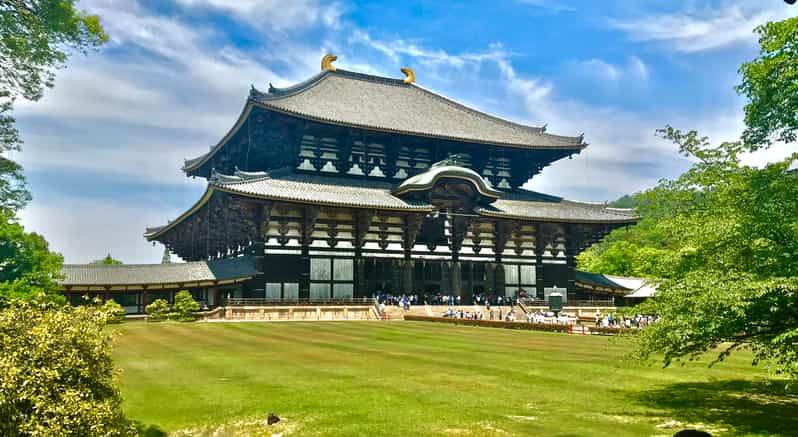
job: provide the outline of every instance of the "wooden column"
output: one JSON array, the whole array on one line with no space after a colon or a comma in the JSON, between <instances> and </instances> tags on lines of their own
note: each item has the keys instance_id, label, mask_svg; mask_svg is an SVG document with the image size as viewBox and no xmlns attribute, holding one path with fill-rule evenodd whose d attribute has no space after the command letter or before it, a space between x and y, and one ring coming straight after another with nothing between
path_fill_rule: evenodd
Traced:
<instances>
[{"instance_id":1,"label":"wooden column","mask_svg":"<svg viewBox=\"0 0 798 437\"><path fill-rule=\"evenodd\" d=\"M505 296L505 278L504 267L502 263L502 256L510 236L516 224L506 221L496 221L494 224L494 230L493 234L494 240L494 255L496 265L494 271L494 293L498 296Z\"/></svg>"},{"instance_id":2,"label":"wooden column","mask_svg":"<svg viewBox=\"0 0 798 437\"><path fill-rule=\"evenodd\" d=\"M312 242L312 236L320 209L317 207L308 206L303 209L300 226L301 231L300 240L301 248L300 263L299 298L309 298L310 294L309 290L310 286L310 262L309 247Z\"/></svg>"},{"instance_id":3,"label":"wooden column","mask_svg":"<svg viewBox=\"0 0 798 437\"><path fill-rule=\"evenodd\" d=\"M536 270L536 293L538 299L543 299L545 294L546 281L545 272L543 261L543 256L546 249L546 245L553 240L553 231L549 225L541 223L536 228L535 248Z\"/></svg>"},{"instance_id":4,"label":"wooden column","mask_svg":"<svg viewBox=\"0 0 798 437\"><path fill-rule=\"evenodd\" d=\"M355 214L354 233L354 239L353 243L355 256L354 261L354 295L362 297L365 296L371 296L372 290L367 290L366 286L365 267L365 261L362 255L362 250L369 227L374 215L374 211L368 210L357 210Z\"/></svg>"},{"instance_id":5,"label":"wooden column","mask_svg":"<svg viewBox=\"0 0 798 437\"><path fill-rule=\"evenodd\" d=\"M414 278L414 262L411 258L412 254L412 250L415 245L416 239L424 218L418 214L411 214L404 217L403 232L403 247L404 253L402 267L402 278L401 285L403 292L410 294L415 293Z\"/></svg>"}]
</instances>

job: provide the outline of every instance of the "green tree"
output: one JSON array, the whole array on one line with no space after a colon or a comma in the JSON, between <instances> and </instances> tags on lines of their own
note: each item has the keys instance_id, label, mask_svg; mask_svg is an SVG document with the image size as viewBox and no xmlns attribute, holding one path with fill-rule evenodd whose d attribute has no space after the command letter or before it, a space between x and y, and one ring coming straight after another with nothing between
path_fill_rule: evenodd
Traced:
<instances>
[{"instance_id":1,"label":"green tree","mask_svg":"<svg viewBox=\"0 0 798 437\"><path fill-rule=\"evenodd\" d=\"M169 313L169 306L167 301L163 299L157 299L145 307L145 312L148 316L148 320L158 321L167 318Z\"/></svg>"},{"instance_id":2,"label":"green tree","mask_svg":"<svg viewBox=\"0 0 798 437\"><path fill-rule=\"evenodd\" d=\"M189 291L185 290L181 290L175 295L175 299L172 310L177 320L182 321L194 321L197 317L196 312L200 311L200 305L193 297Z\"/></svg>"},{"instance_id":3,"label":"green tree","mask_svg":"<svg viewBox=\"0 0 798 437\"><path fill-rule=\"evenodd\" d=\"M122 265L123 263L122 261L112 258L110 252L107 256L101 259L95 260L90 262L90 264L97 265Z\"/></svg>"},{"instance_id":4,"label":"green tree","mask_svg":"<svg viewBox=\"0 0 798 437\"><path fill-rule=\"evenodd\" d=\"M744 144L751 149L769 145L775 140L790 143L796 141L798 132L798 16L779 22L771 22L756 28L755 32L759 35L760 54L756 59L742 65L740 72L742 76L742 83L736 88L738 93L747 97L748 103L745 107L745 115L746 129L743 135Z\"/></svg>"},{"instance_id":5,"label":"green tree","mask_svg":"<svg viewBox=\"0 0 798 437\"><path fill-rule=\"evenodd\" d=\"M104 315L107 324L117 324L123 322L126 316L126 312L122 306L112 299L109 299L100 305L99 304L99 309L100 313Z\"/></svg>"},{"instance_id":6,"label":"green tree","mask_svg":"<svg viewBox=\"0 0 798 437\"><path fill-rule=\"evenodd\" d=\"M135 436L135 429L122 412L120 395L114 384L115 375L111 356L109 335L104 329L104 317L92 306L71 307L67 306L55 307L45 304L31 302L10 307L0 313L0 436Z\"/></svg>"},{"instance_id":7,"label":"green tree","mask_svg":"<svg viewBox=\"0 0 798 437\"><path fill-rule=\"evenodd\" d=\"M657 297L645 303L642 310L661 314L662 320L648 328L639 337L638 356L643 357L663 353L666 366L675 360L696 358L721 346L718 361L740 347L749 347L755 352L755 362L767 361L772 371L798 378L798 272L798 172L789 170L791 164L798 159L798 153L783 161L757 168L740 165L738 155L745 147L737 141L714 146L694 132L684 133L669 127L659 132L677 144L682 152L696 159L697 163L675 181L665 181L653 190L658 196L671 202L669 212L646 224L669 243L654 253L656 273L662 279ZM633 257L647 257L638 249ZM690 199L683 206L676 199Z\"/></svg>"},{"instance_id":8,"label":"green tree","mask_svg":"<svg viewBox=\"0 0 798 437\"><path fill-rule=\"evenodd\" d=\"M24 227L6 213L0 213L0 306L6 305L11 301L17 299L29 299L37 295L43 294L50 300L63 302L64 298L58 291L57 281L61 278L62 258L60 254L50 252L48 242L38 234L25 232Z\"/></svg>"},{"instance_id":9,"label":"green tree","mask_svg":"<svg viewBox=\"0 0 798 437\"><path fill-rule=\"evenodd\" d=\"M76 0L15 0L0 2L0 209L16 211L31 199L26 189L21 167L7 157L7 152L20 150L21 140L14 126L15 120L11 114L14 101L19 98L35 101L41 98L45 88L54 86L55 70L64 67L70 52L74 50L85 52L106 42L108 38L103 30L98 17L81 11L75 7Z\"/></svg>"}]
</instances>

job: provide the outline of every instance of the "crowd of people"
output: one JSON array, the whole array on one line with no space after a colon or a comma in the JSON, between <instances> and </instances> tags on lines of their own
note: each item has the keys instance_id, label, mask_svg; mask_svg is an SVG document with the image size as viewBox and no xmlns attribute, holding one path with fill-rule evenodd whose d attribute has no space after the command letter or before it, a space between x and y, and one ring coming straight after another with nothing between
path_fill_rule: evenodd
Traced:
<instances>
[{"instance_id":1,"label":"crowd of people","mask_svg":"<svg viewBox=\"0 0 798 437\"><path fill-rule=\"evenodd\" d=\"M456 306L470 304L485 306L489 308L492 306L514 306L518 304L518 298L511 296L504 296L492 294L488 295L480 293L475 294L470 302L462 296L437 293L438 294L398 294L396 295L377 291L373 295L381 304L405 307L419 304Z\"/></svg>"},{"instance_id":2,"label":"crowd of people","mask_svg":"<svg viewBox=\"0 0 798 437\"><path fill-rule=\"evenodd\" d=\"M595 326L600 327L612 327L635 328L644 328L658 320L658 316L647 314L638 314L633 317L619 316L611 312L609 314L603 315L600 310L597 310L595 317Z\"/></svg>"},{"instance_id":3,"label":"crowd of people","mask_svg":"<svg viewBox=\"0 0 798 437\"><path fill-rule=\"evenodd\" d=\"M515 309L519 299L514 297L478 294L474 295L471 304L484 307L486 314L479 310L469 311L457 307L467 304L461 296L441 294L404 294L396 295L378 292L373 295L382 307L391 305L400 307L406 311L410 310L411 306L423 304L428 305L449 306L441 313L442 317L472 320L493 320L513 322L518 321L525 321L529 323L573 323L576 319L572 317L556 317L553 313L538 311L521 314ZM658 320L658 316L647 314L638 314L634 316L620 316L613 312L604 314L598 309L595 314L595 327L606 327L643 328Z\"/></svg>"}]
</instances>

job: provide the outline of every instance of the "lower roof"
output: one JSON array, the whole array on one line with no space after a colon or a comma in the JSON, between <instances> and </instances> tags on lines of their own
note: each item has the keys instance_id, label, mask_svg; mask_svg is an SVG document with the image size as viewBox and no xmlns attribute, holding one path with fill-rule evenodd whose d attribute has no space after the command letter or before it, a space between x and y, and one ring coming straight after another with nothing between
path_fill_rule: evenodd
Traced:
<instances>
[{"instance_id":1,"label":"lower roof","mask_svg":"<svg viewBox=\"0 0 798 437\"><path fill-rule=\"evenodd\" d=\"M576 282L584 284L596 288L606 288L623 295L628 298L645 298L654 296L657 292L657 288L656 284L647 279L612 275L607 275L576 270L575 275Z\"/></svg>"},{"instance_id":2,"label":"lower roof","mask_svg":"<svg viewBox=\"0 0 798 437\"><path fill-rule=\"evenodd\" d=\"M255 267L254 260L249 256L216 260L181 263L157 264L134 264L112 265L90 264L67 264L63 266L62 272L64 277L60 282L63 287L68 288L82 286L141 286L171 284L183 284L201 282L215 282L247 279L253 277L258 273Z\"/></svg>"},{"instance_id":3,"label":"lower roof","mask_svg":"<svg viewBox=\"0 0 798 437\"><path fill-rule=\"evenodd\" d=\"M391 183L378 181L319 174L298 173L288 167L268 172L248 172L238 171L233 175L214 174L210 179L206 193L193 207L167 225L148 228L143 236L149 239L155 239L196 212L218 191L250 198L322 206L415 212L432 212L436 207L423 201L405 198ZM564 223L625 224L635 223L637 218L632 210L609 208L605 205L576 202L523 189L517 189L510 192L495 191L501 197L489 206L478 207L474 212L479 215L527 221L540 221Z\"/></svg>"}]
</instances>

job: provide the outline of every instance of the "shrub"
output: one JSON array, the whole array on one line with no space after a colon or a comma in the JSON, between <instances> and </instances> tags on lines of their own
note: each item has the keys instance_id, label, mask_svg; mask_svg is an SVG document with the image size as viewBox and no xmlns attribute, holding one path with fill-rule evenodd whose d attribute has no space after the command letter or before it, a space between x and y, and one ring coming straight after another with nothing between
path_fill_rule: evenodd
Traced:
<instances>
[{"instance_id":1,"label":"shrub","mask_svg":"<svg viewBox=\"0 0 798 437\"><path fill-rule=\"evenodd\" d=\"M158 321L159 320L163 320L167 318L169 314L169 307L167 301L163 299L157 299L145 307L145 311L148 316L148 320Z\"/></svg>"},{"instance_id":2,"label":"shrub","mask_svg":"<svg viewBox=\"0 0 798 437\"><path fill-rule=\"evenodd\" d=\"M172 309L177 320L185 322L189 321L193 321L197 319L197 315L195 313L200 310L200 305L187 290L180 290L175 296L175 301Z\"/></svg>"},{"instance_id":3,"label":"shrub","mask_svg":"<svg viewBox=\"0 0 798 437\"><path fill-rule=\"evenodd\" d=\"M116 324L120 323L125 320L126 312L123 307L112 299L109 299L103 304L99 307L100 312L105 315L106 323L111 324Z\"/></svg>"},{"instance_id":4,"label":"shrub","mask_svg":"<svg viewBox=\"0 0 798 437\"><path fill-rule=\"evenodd\" d=\"M121 408L121 398L115 384L109 334L104 330L105 316L94 306L57 306L40 302L15 304L0 312L0 417L0 436L58 436L69 435L92 436L135 436L135 430L130 421L125 418Z\"/></svg>"},{"instance_id":5,"label":"shrub","mask_svg":"<svg viewBox=\"0 0 798 437\"><path fill-rule=\"evenodd\" d=\"M458 325L475 326L491 327L511 329L529 330L533 330L553 332L561 332L566 333L570 331L569 325L551 324L547 324L520 322L511 322L496 320L485 320L463 319L438 317L420 316L406 315L403 319L411 321L424 321L446 323Z\"/></svg>"},{"instance_id":6,"label":"shrub","mask_svg":"<svg viewBox=\"0 0 798 437\"><path fill-rule=\"evenodd\" d=\"M636 330L629 328L614 326L600 326L598 327L590 326L589 329L591 333L605 335L632 335L636 333Z\"/></svg>"}]
</instances>

